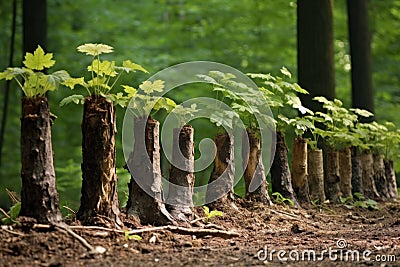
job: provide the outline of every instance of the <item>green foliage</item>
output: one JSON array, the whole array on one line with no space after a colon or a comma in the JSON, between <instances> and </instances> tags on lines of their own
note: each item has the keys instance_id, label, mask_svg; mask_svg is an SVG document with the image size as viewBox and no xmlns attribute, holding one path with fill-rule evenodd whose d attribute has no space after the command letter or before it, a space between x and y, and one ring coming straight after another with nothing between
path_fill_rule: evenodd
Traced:
<instances>
[{"instance_id":1,"label":"green foliage","mask_svg":"<svg viewBox=\"0 0 400 267\"><path fill-rule=\"evenodd\" d=\"M53 54L51 53L46 53L39 45L33 54L28 52L26 53L24 63L25 67L19 68L18 67L8 68L4 71L0 73L0 80L4 79L9 80L14 79L22 90L27 98L33 98L42 96L49 91L53 91L63 82L70 78L69 74L65 70L61 70L48 74L40 71L51 67L55 64L55 60L52 60Z\"/></svg>"},{"instance_id":2,"label":"green foliage","mask_svg":"<svg viewBox=\"0 0 400 267\"><path fill-rule=\"evenodd\" d=\"M9 217L5 217L1 219L1 223L7 225L17 223L17 221L16 220L19 214L21 207L21 202L18 202L12 206L7 214L8 214Z\"/></svg>"},{"instance_id":3,"label":"green foliage","mask_svg":"<svg viewBox=\"0 0 400 267\"><path fill-rule=\"evenodd\" d=\"M354 194L355 198L354 200L352 197L348 197L344 198L345 197L340 197L340 200L341 202L346 208L351 209L356 208L360 208L372 210L379 210L378 204L375 200L369 199L365 199L363 195L360 193L356 193Z\"/></svg>"},{"instance_id":4,"label":"green foliage","mask_svg":"<svg viewBox=\"0 0 400 267\"><path fill-rule=\"evenodd\" d=\"M126 59L122 62L122 66L116 66L115 61L103 60L100 59L100 55L113 52L113 47L103 44L98 44L88 43L77 47L77 50L93 57L91 63L87 68L92 78L86 82L84 78L77 78L69 79L63 83L71 89L73 89L77 85L84 87L87 91L89 95L100 97L98 96L108 97L109 100L114 101L121 105L118 101L123 95L118 95L109 96L111 91L116 84L123 72L127 73L139 71L148 73L143 67ZM75 97L70 102L80 103L80 101L74 101ZM62 104L68 103L67 101Z\"/></svg>"},{"instance_id":5,"label":"green foliage","mask_svg":"<svg viewBox=\"0 0 400 267\"><path fill-rule=\"evenodd\" d=\"M210 211L208 207L207 206L203 206L203 210L205 214L205 222L208 222L211 218L219 216L223 216L223 212L221 211L216 210Z\"/></svg>"},{"instance_id":6,"label":"green foliage","mask_svg":"<svg viewBox=\"0 0 400 267\"><path fill-rule=\"evenodd\" d=\"M126 240L134 240L138 241L143 240L141 239L143 238L138 235L128 233L130 232L126 230L124 231L125 239Z\"/></svg>"},{"instance_id":7,"label":"green foliage","mask_svg":"<svg viewBox=\"0 0 400 267\"><path fill-rule=\"evenodd\" d=\"M294 202L290 199L283 197L279 192L275 192L271 194L275 202L276 203L284 205L284 204L288 204L289 206L293 206L294 204Z\"/></svg>"}]
</instances>

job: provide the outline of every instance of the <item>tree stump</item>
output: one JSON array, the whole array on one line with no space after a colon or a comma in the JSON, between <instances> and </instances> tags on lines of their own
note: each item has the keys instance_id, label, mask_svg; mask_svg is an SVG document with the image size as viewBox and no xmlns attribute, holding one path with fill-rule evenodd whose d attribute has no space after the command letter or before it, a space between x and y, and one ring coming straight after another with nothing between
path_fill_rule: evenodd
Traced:
<instances>
[{"instance_id":1,"label":"tree stump","mask_svg":"<svg viewBox=\"0 0 400 267\"><path fill-rule=\"evenodd\" d=\"M120 213L117 188L118 180L116 172L115 136L116 134L116 116L114 104L109 102L103 97L98 97L90 96L85 99L82 126L82 163L81 167L83 176L81 194L81 204L76 216L82 223L87 225L100 224L118 228L124 226L119 217Z\"/></svg>"},{"instance_id":2,"label":"tree stump","mask_svg":"<svg viewBox=\"0 0 400 267\"><path fill-rule=\"evenodd\" d=\"M395 200L399 198L397 184L396 180L396 176L394 168L394 164L392 160L384 160L385 168L385 172L388 184L388 192L390 199L391 200Z\"/></svg>"},{"instance_id":3,"label":"tree stump","mask_svg":"<svg viewBox=\"0 0 400 267\"><path fill-rule=\"evenodd\" d=\"M51 121L49 107L47 98L43 97L38 97L34 99L23 97L22 102L21 133L21 162L22 166L21 173L22 183L20 216L25 216L35 218L37 222L46 224L59 223L62 219L59 207L59 200L56 188L56 183L55 172L53 162L53 155L51 133Z\"/></svg>"},{"instance_id":4,"label":"tree stump","mask_svg":"<svg viewBox=\"0 0 400 267\"><path fill-rule=\"evenodd\" d=\"M350 148L346 148L344 149L339 151L339 162L340 184L340 190L342 194L343 197L352 197L352 167L351 152Z\"/></svg>"},{"instance_id":5,"label":"tree stump","mask_svg":"<svg viewBox=\"0 0 400 267\"><path fill-rule=\"evenodd\" d=\"M373 157L374 180L376 187L377 191L381 197L382 200L386 200L390 198L388 190L388 182L387 182L385 166L384 161L382 155L378 154L374 154Z\"/></svg>"},{"instance_id":6,"label":"tree stump","mask_svg":"<svg viewBox=\"0 0 400 267\"><path fill-rule=\"evenodd\" d=\"M339 160L339 155L338 151L327 146L324 150L325 154L324 161L325 166L324 171L325 178L324 185L326 197L331 203L340 203L339 197L341 196L340 187L340 183Z\"/></svg>"},{"instance_id":7,"label":"tree stump","mask_svg":"<svg viewBox=\"0 0 400 267\"><path fill-rule=\"evenodd\" d=\"M352 184L352 193L353 195L357 193L361 194L362 195L364 194L363 185L363 176L362 161L360 153L357 149L356 147L352 147L351 150L352 156L351 154L352 174L351 182Z\"/></svg>"},{"instance_id":8,"label":"tree stump","mask_svg":"<svg viewBox=\"0 0 400 267\"><path fill-rule=\"evenodd\" d=\"M381 197L377 191L374 179L373 157L372 153L367 152L363 152L361 156L362 166L362 175L363 187L364 197L371 199L378 200L382 199L381 198Z\"/></svg>"},{"instance_id":9,"label":"tree stump","mask_svg":"<svg viewBox=\"0 0 400 267\"><path fill-rule=\"evenodd\" d=\"M206 201L211 209L226 210L233 205L234 195L233 185L234 183L235 166L234 161L234 136L227 133L223 134L219 134L214 137L214 141L217 149L214 161L214 165L207 188L206 197Z\"/></svg>"},{"instance_id":10,"label":"tree stump","mask_svg":"<svg viewBox=\"0 0 400 267\"><path fill-rule=\"evenodd\" d=\"M189 125L185 125L181 129L177 128L173 129L173 145L172 160L169 180L173 185L170 184L167 204L167 208L172 216L176 219L185 221L193 218L193 213L190 208L193 207L193 191L195 179L194 173L194 131L193 127Z\"/></svg>"},{"instance_id":11,"label":"tree stump","mask_svg":"<svg viewBox=\"0 0 400 267\"><path fill-rule=\"evenodd\" d=\"M270 205L272 204L267 190L268 184L266 177L264 165L262 161L262 153L260 145L260 141L255 134L249 130L243 131L243 141L242 156L243 162L244 176L246 191L246 198L255 201ZM245 144L248 138L249 146ZM246 160L247 158L247 166L246 164Z\"/></svg>"},{"instance_id":12,"label":"tree stump","mask_svg":"<svg viewBox=\"0 0 400 267\"><path fill-rule=\"evenodd\" d=\"M288 149L286 145L284 137L282 133L278 131L277 134L277 139L275 155L273 161L270 172L271 173L272 191L280 193L283 197L289 199L293 201L295 207L300 207L300 206L295 197L294 192L291 181L291 175L288 162L288 155L287 157Z\"/></svg>"},{"instance_id":13,"label":"tree stump","mask_svg":"<svg viewBox=\"0 0 400 267\"><path fill-rule=\"evenodd\" d=\"M296 136L293 143L292 156L292 174L293 188L296 195L298 201L303 202L310 202L307 166L307 140L300 136Z\"/></svg>"},{"instance_id":14,"label":"tree stump","mask_svg":"<svg viewBox=\"0 0 400 267\"><path fill-rule=\"evenodd\" d=\"M323 156L323 152L320 148L316 150L312 150L308 151L308 181L310 197L311 201L318 200L322 204L326 199L324 189L324 175Z\"/></svg>"},{"instance_id":15,"label":"tree stump","mask_svg":"<svg viewBox=\"0 0 400 267\"><path fill-rule=\"evenodd\" d=\"M135 139L133 151L130 155L127 164L127 166L131 174L131 178L128 185L129 191L129 195L127 205L127 214L137 219L143 224L161 225L170 223L174 221L172 216L168 213L162 200L162 179L160 163L159 128L159 122L151 118L135 118L134 125L134 137Z\"/></svg>"}]
</instances>

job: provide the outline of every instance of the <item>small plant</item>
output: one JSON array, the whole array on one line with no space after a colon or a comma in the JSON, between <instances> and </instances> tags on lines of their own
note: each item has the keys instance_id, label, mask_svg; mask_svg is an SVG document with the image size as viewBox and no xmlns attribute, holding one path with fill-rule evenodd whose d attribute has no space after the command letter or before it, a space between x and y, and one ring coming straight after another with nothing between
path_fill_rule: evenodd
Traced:
<instances>
[{"instance_id":1,"label":"small plant","mask_svg":"<svg viewBox=\"0 0 400 267\"><path fill-rule=\"evenodd\" d=\"M290 199L283 197L281 193L277 192L273 192L275 193L272 193L272 196L274 200L277 204L281 204L283 205L288 204L290 206L294 206L294 202Z\"/></svg>"},{"instance_id":2,"label":"small plant","mask_svg":"<svg viewBox=\"0 0 400 267\"><path fill-rule=\"evenodd\" d=\"M44 70L51 67L55 64L55 60L52 59L53 55L52 53L45 53L43 49L39 46L33 53L26 53L23 63L25 67L20 68L18 67L8 67L5 71L0 73L0 80L4 79L9 80L14 79L22 90L27 98L32 98L44 96L46 92L53 91L63 82L71 78L65 70L57 71L47 75Z\"/></svg>"},{"instance_id":3,"label":"small plant","mask_svg":"<svg viewBox=\"0 0 400 267\"><path fill-rule=\"evenodd\" d=\"M205 222L208 222L211 218L219 216L223 216L223 212L221 211L216 210L210 211L208 207L207 206L203 206L203 210L205 214Z\"/></svg>"},{"instance_id":4,"label":"small plant","mask_svg":"<svg viewBox=\"0 0 400 267\"><path fill-rule=\"evenodd\" d=\"M352 197L340 198L341 202L346 208L351 209L356 208L360 208L372 210L379 210L378 203L374 200L370 199L366 199L362 194L357 192L358 193L354 193L355 200Z\"/></svg>"},{"instance_id":5,"label":"small plant","mask_svg":"<svg viewBox=\"0 0 400 267\"><path fill-rule=\"evenodd\" d=\"M5 215L5 217L1 219L1 223L7 225L13 224L19 222L16 220L20 212L21 206L21 202L17 202L12 206L7 214L3 214Z\"/></svg>"},{"instance_id":6,"label":"small plant","mask_svg":"<svg viewBox=\"0 0 400 267\"><path fill-rule=\"evenodd\" d=\"M138 241L142 240L142 237L138 236L140 235L130 234L129 231L124 231L125 239L125 240L129 241L127 240L134 240Z\"/></svg>"}]
</instances>

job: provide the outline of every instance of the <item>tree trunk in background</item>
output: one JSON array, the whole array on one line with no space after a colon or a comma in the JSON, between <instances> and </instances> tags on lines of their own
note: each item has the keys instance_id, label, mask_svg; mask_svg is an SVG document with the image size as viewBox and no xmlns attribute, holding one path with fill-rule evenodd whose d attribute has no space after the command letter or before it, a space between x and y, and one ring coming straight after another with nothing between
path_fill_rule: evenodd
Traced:
<instances>
[{"instance_id":1,"label":"tree trunk in background","mask_svg":"<svg viewBox=\"0 0 400 267\"><path fill-rule=\"evenodd\" d=\"M233 205L234 195L233 187L234 181L235 168L234 159L234 138L232 134L231 136L227 133L219 134L214 138L214 142L217 147L216 155L214 161L214 165L207 188L206 197L206 201L211 209L223 210L228 207ZM221 197L218 199L216 198Z\"/></svg>"},{"instance_id":2,"label":"tree trunk in background","mask_svg":"<svg viewBox=\"0 0 400 267\"><path fill-rule=\"evenodd\" d=\"M260 141L255 134L247 130L243 131L242 151L242 155L244 174L243 174L245 182L246 191L246 195L245 197L251 200L263 203L268 205L272 205L270 198L268 194L268 183L266 179L265 169L262 160L262 151L260 145ZM247 139L249 143L247 147Z\"/></svg>"},{"instance_id":3,"label":"tree trunk in background","mask_svg":"<svg viewBox=\"0 0 400 267\"><path fill-rule=\"evenodd\" d=\"M131 215L140 220L142 224L146 224L161 225L171 223L173 218L166 209L162 197L162 179L160 163L159 125L159 122L150 118L137 118L134 122L134 137L135 139L133 151L130 155L127 164L129 170L131 174L131 179L128 185L129 189L129 197L127 203L127 214Z\"/></svg>"},{"instance_id":4,"label":"tree trunk in background","mask_svg":"<svg viewBox=\"0 0 400 267\"><path fill-rule=\"evenodd\" d=\"M21 173L22 183L20 216L26 216L34 218L40 223L50 224L61 222L62 218L59 208L59 203L58 194L56 190L56 181L53 160L53 154L51 138L51 124L50 113L47 98L43 97L39 97L32 99L22 97L22 104L21 133L21 160L22 168Z\"/></svg>"},{"instance_id":5,"label":"tree trunk in background","mask_svg":"<svg viewBox=\"0 0 400 267\"><path fill-rule=\"evenodd\" d=\"M90 96L85 99L82 126L82 175L81 204L76 217L85 224L101 224L113 227L122 227L123 224L119 217L120 213L117 188L116 159L115 149L116 119L115 107L103 97L98 98Z\"/></svg>"},{"instance_id":6,"label":"tree trunk in background","mask_svg":"<svg viewBox=\"0 0 400 267\"><path fill-rule=\"evenodd\" d=\"M24 54L27 52L33 52L39 44L45 51L47 40L47 0L23 0L23 44Z\"/></svg>"},{"instance_id":7,"label":"tree trunk in background","mask_svg":"<svg viewBox=\"0 0 400 267\"><path fill-rule=\"evenodd\" d=\"M318 200L321 204L326 200L324 188L324 172L323 155L323 151L321 149L308 151L308 181L310 197L311 201Z\"/></svg>"},{"instance_id":8,"label":"tree trunk in background","mask_svg":"<svg viewBox=\"0 0 400 267\"><path fill-rule=\"evenodd\" d=\"M278 131L276 135L277 139L275 155L273 161L270 172L271 173L272 191L280 193L283 197L289 199L293 201L296 207L300 207L295 197L295 196L291 181L291 175L288 162L288 149L285 143L284 137L282 133Z\"/></svg>"},{"instance_id":9,"label":"tree trunk in background","mask_svg":"<svg viewBox=\"0 0 400 267\"><path fill-rule=\"evenodd\" d=\"M309 191L308 179L307 164L307 140L300 136L296 136L293 143L292 156L292 172L293 188L297 198L301 202L310 202Z\"/></svg>"},{"instance_id":10,"label":"tree trunk in background","mask_svg":"<svg viewBox=\"0 0 400 267\"><path fill-rule=\"evenodd\" d=\"M388 184L386 176L385 166L382 155L378 154L373 154L373 159L374 179L377 191L383 200L389 199L390 198L388 190Z\"/></svg>"},{"instance_id":11,"label":"tree trunk in background","mask_svg":"<svg viewBox=\"0 0 400 267\"><path fill-rule=\"evenodd\" d=\"M380 199L380 195L377 191L374 179L373 157L372 153L363 152L362 156L361 154L362 168L363 194L365 198L367 198L371 199L378 200Z\"/></svg>"},{"instance_id":12,"label":"tree trunk in background","mask_svg":"<svg viewBox=\"0 0 400 267\"><path fill-rule=\"evenodd\" d=\"M338 151L327 146L324 150L324 172L325 178L324 185L326 197L331 203L341 203L339 198L341 193L340 190L340 182L339 159L339 155Z\"/></svg>"},{"instance_id":13,"label":"tree trunk in background","mask_svg":"<svg viewBox=\"0 0 400 267\"><path fill-rule=\"evenodd\" d=\"M384 160L385 168L385 173L387 178L388 184L388 190L389 196L391 200L395 200L399 198L397 184L396 180L396 176L394 168L394 164L392 160Z\"/></svg>"},{"instance_id":14,"label":"tree trunk in background","mask_svg":"<svg viewBox=\"0 0 400 267\"><path fill-rule=\"evenodd\" d=\"M193 127L189 125L185 125L181 129L177 128L173 129L173 146L172 159L169 182L180 187L172 187L170 184L167 204L169 205L167 207L171 215L176 219L185 221L193 219L193 213L190 208L193 207L193 190L195 181L194 170L194 131Z\"/></svg>"},{"instance_id":15,"label":"tree trunk in background","mask_svg":"<svg viewBox=\"0 0 400 267\"><path fill-rule=\"evenodd\" d=\"M298 82L300 86L308 90L309 94L300 96L302 103L307 107L315 111L322 111L322 106L311 98L317 96L324 96L329 99L333 99L335 95L334 56L333 14L333 0L297 0L297 35L298 41L297 45L298 55Z\"/></svg>"},{"instance_id":16,"label":"tree trunk in background","mask_svg":"<svg viewBox=\"0 0 400 267\"><path fill-rule=\"evenodd\" d=\"M374 112L374 105L371 68L371 42L370 33L368 27L369 23L368 18L368 0L347 0L349 37L350 44L351 64L352 68L351 72L352 88L352 106L355 108L359 108L369 110L370 112ZM375 119L372 117L360 119L364 122L370 122Z\"/></svg>"},{"instance_id":17,"label":"tree trunk in background","mask_svg":"<svg viewBox=\"0 0 400 267\"><path fill-rule=\"evenodd\" d=\"M349 147L339 151L339 162L340 184L340 190L342 194L343 197L352 197L352 164L351 151Z\"/></svg>"},{"instance_id":18,"label":"tree trunk in background","mask_svg":"<svg viewBox=\"0 0 400 267\"><path fill-rule=\"evenodd\" d=\"M363 187L363 176L362 161L360 152L358 151L356 147L352 147L351 150L352 176L352 181L351 179L352 187L352 194L359 193L363 195L364 194Z\"/></svg>"}]
</instances>

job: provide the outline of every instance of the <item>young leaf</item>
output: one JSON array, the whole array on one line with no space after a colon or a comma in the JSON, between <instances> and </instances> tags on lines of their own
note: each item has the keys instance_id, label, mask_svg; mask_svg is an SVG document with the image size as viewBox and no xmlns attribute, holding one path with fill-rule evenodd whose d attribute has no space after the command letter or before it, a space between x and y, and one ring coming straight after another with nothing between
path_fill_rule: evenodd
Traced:
<instances>
[{"instance_id":1,"label":"young leaf","mask_svg":"<svg viewBox=\"0 0 400 267\"><path fill-rule=\"evenodd\" d=\"M84 96L80 95L73 95L69 96L61 100L60 105L61 106L63 106L72 102L76 104L83 104L84 102L84 98L85 100Z\"/></svg>"},{"instance_id":2,"label":"young leaf","mask_svg":"<svg viewBox=\"0 0 400 267\"><path fill-rule=\"evenodd\" d=\"M80 52L85 53L88 55L97 56L103 53L112 53L113 51L113 47L103 44L98 44L88 43L78 47L77 50Z\"/></svg>"},{"instance_id":3,"label":"young leaf","mask_svg":"<svg viewBox=\"0 0 400 267\"><path fill-rule=\"evenodd\" d=\"M154 91L161 92L163 91L164 87L164 81L160 80L157 80L153 82L149 81L145 81L138 87L144 91L144 93L149 94L153 93Z\"/></svg>"},{"instance_id":4,"label":"young leaf","mask_svg":"<svg viewBox=\"0 0 400 267\"><path fill-rule=\"evenodd\" d=\"M23 62L26 67L35 70L43 70L44 68L48 68L52 67L55 63L55 60L52 60L53 55L54 54L50 53L45 54L43 49L39 46L38 47L34 52L33 54L31 53L26 53L25 58Z\"/></svg>"},{"instance_id":5,"label":"young leaf","mask_svg":"<svg viewBox=\"0 0 400 267\"><path fill-rule=\"evenodd\" d=\"M280 71L281 71L282 74L290 78L292 77L292 76L290 72L287 68L283 66Z\"/></svg>"},{"instance_id":6,"label":"young leaf","mask_svg":"<svg viewBox=\"0 0 400 267\"><path fill-rule=\"evenodd\" d=\"M136 95L137 91L138 90L133 87L127 85L123 85L121 86L125 89L124 90L128 95L128 97L132 97Z\"/></svg>"},{"instance_id":7,"label":"young leaf","mask_svg":"<svg viewBox=\"0 0 400 267\"><path fill-rule=\"evenodd\" d=\"M131 60L127 60L123 61L123 64L122 64L124 68L126 68L131 71L135 71L137 70L141 71L145 73L149 73L148 72L146 69L139 65L130 61ZM128 70L127 72L129 72Z\"/></svg>"},{"instance_id":8,"label":"young leaf","mask_svg":"<svg viewBox=\"0 0 400 267\"><path fill-rule=\"evenodd\" d=\"M70 88L70 89L74 89L75 85L80 85L86 87L88 86L85 82L83 77L79 78L70 78L63 82L62 84Z\"/></svg>"}]
</instances>

